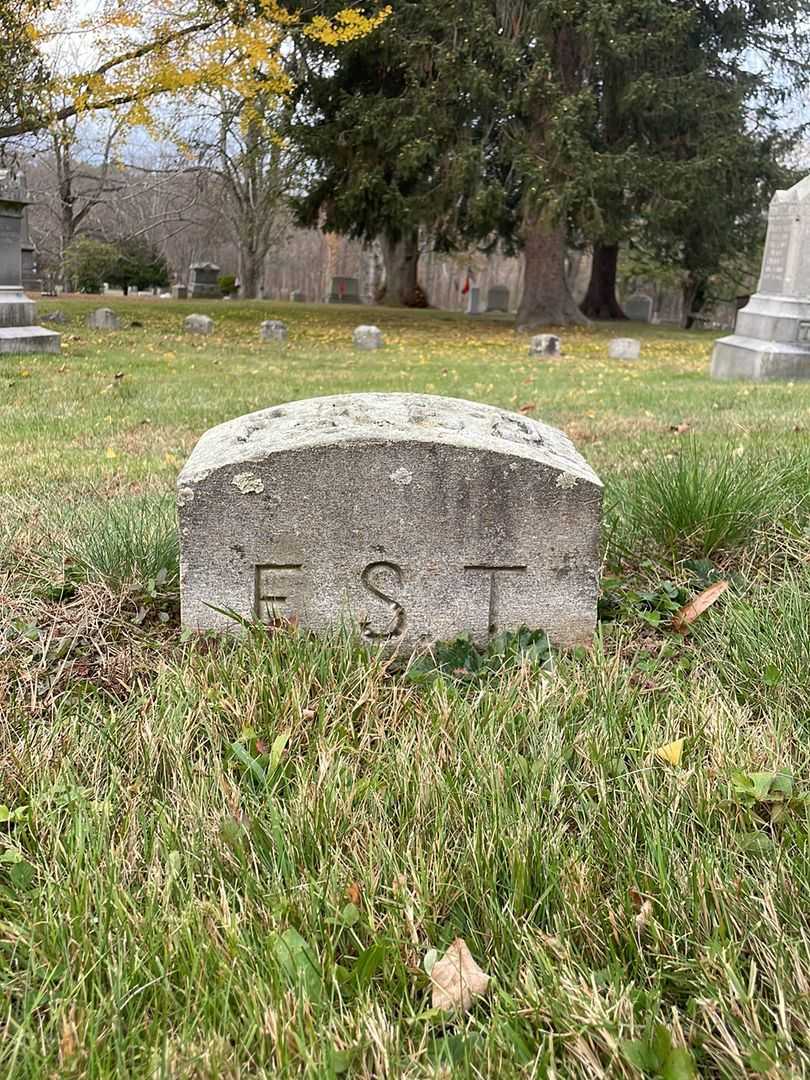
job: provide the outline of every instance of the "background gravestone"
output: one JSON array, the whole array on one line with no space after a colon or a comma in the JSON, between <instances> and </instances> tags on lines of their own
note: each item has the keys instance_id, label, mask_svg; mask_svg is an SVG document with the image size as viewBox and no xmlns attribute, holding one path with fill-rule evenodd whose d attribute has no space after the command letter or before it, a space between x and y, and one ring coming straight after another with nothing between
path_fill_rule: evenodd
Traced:
<instances>
[{"instance_id":1,"label":"background gravestone","mask_svg":"<svg viewBox=\"0 0 810 1080\"><path fill-rule=\"evenodd\" d=\"M635 360L640 357L641 347L641 342L637 339L623 337L611 339L608 349L609 357L614 359Z\"/></svg>"},{"instance_id":2,"label":"background gravestone","mask_svg":"<svg viewBox=\"0 0 810 1080\"><path fill-rule=\"evenodd\" d=\"M286 342L288 334L286 325L283 321L277 320L266 320L261 323L260 330L260 337L263 342Z\"/></svg>"},{"instance_id":3,"label":"background gravestone","mask_svg":"<svg viewBox=\"0 0 810 1080\"><path fill-rule=\"evenodd\" d=\"M190 277L188 289L188 296L193 299L218 299L223 296L219 285L220 267L212 263L195 263L190 266Z\"/></svg>"},{"instance_id":4,"label":"background gravestone","mask_svg":"<svg viewBox=\"0 0 810 1080\"><path fill-rule=\"evenodd\" d=\"M487 295L487 304L486 308L487 312L498 312L509 313L510 292L508 287L500 285L494 285L489 288Z\"/></svg>"},{"instance_id":5,"label":"background gravestone","mask_svg":"<svg viewBox=\"0 0 810 1080\"><path fill-rule=\"evenodd\" d=\"M411 394L357 394L298 401L244 416L209 430L198 443L177 481L182 554L181 579L182 622L187 628L237 628L223 610L271 622L276 617L294 618L304 627L321 633L350 618L367 642L406 652L468 630L479 645L499 631L526 625L547 630L553 642L565 645L589 641L596 623L602 484L565 434L521 415L466 401Z\"/></svg>"},{"instance_id":6,"label":"background gravestone","mask_svg":"<svg viewBox=\"0 0 810 1080\"><path fill-rule=\"evenodd\" d=\"M466 314L471 315L476 315L482 312L480 293L480 288L476 286L471 286L468 292Z\"/></svg>"},{"instance_id":7,"label":"background gravestone","mask_svg":"<svg viewBox=\"0 0 810 1080\"><path fill-rule=\"evenodd\" d=\"M758 289L744 308L738 312L734 334L716 341L711 368L712 377L718 379L748 379L756 381L810 379L810 175L789 190L776 192L770 205L767 236Z\"/></svg>"},{"instance_id":8,"label":"background gravestone","mask_svg":"<svg viewBox=\"0 0 810 1080\"><path fill-rule=\"evenodd\" d=\"M625 314L629 320L649 323L652 319L653 309L654 303L651 297L642 293L637 293L630 296L622 305Z\"/></svg>"},{"instance_id":9,"label":"background gravestone","mask_svg":"<svg viewBox=\"0 0 810 1080\"><path fill-rule=\"evenodd\" d=\"M559 357L561 354L561 340L559 336L550 334L540 334L532 337L530 341L529 350L529 356L552 356Z\"/></svg>"},{"instance_id":10,"label":"background gravestone","mask_svg":"<svg viewBox=\"0 0 810 1080\"><path fill-rule=\"evenodd\" d=\"M120 319L112 309L106 308L99 308L89 314L86 320L88 327L95 329L110 330L117 330L121 328Z\"/></svg>"},{"instance_id":11,"label":"background gravestone","mask_svg":"<svg viewBox=\"0 0 810 1080\"><path fill-rule=\"evenodd\" d=\"M352 277L343 277L340 276L331 278L330 290L327 299L328 303L360 304L359 279Z\"/></svg>"},{"instance_id":12,"label":"background gravestone","mask_svg":"<svg viewBox=\"0 0 810 1080\"><path fill-rule=\"evenodd\" d=\"M208 335L212 334L214 327L213 319L207 316L199 314L191 314L184 319L184 328L186 332L194 334Z\"/></svg>"},{"instance_id":13,"label":"background gravestone","mask_svg":"<svg viewBox=\"0 0 810 1080\"><path fill-rule=\"evenodd\" d=\"M353 330L353 343L356 348L367 351L378 349L384 347L384 340L382 332L378 327L371 325L360 325Z\"/></svg>"},{"instance_id":14,"label":"background gravestone","mask_svg":"<svg viewBox=\"0 0 810 1080\"><path fill-rule=\"evenodd\" d=\"M28 201L24 180L15 162L8 163L4 159L0 164L0 353L13 354L45 352L56 353L60 351L60 334L36 324L36 305L23 293L22 276L22 254L24 214Z\"/></svg>"},{"instance_id":15,"label":"background gravestone","mask_svg":"<svg viewBox=\"0 0 810 1080\"><path fill-rule=\"evenodd\" d=\"M178 283L172 286L171 293L172 298L178 300L184 300L188 298L188 289L187 285Z\"/></svg>"}]
</instances>

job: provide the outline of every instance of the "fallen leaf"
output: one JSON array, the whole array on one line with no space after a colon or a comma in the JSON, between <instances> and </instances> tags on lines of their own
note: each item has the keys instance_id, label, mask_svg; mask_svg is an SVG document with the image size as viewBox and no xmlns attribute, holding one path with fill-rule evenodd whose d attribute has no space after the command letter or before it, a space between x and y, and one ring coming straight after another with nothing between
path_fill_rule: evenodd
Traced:
<instances>
[{"instance_id":1,"label":"fallen leaf","mask_svg":"<svg viewBox=\"0 0 810 1080\"><path fill-rule=\"evenodd\" d=\"M697 618L717 601L727 590L729 586L728 581L722 580L709 587L684 606L673 618L672 623L673 627L677 632L686 633L689 627Z\"/></svg>"},{"instance_id":2,"label":"fallen leaf","mask_svg":"<svg viewBox=\"0 0 810 1080\"><path fill-rule=\"evenodd\" d=\"M345 893L346 899L358 907L360 907L362 899L362 889L359 883L353 881L346 889Z\"/></svg>"},{"instance_id":3,"label":"fallen leaf","mask_svg":"<svg viewBox=\"0 0 810 1080\"><path fill-rule=\"evenodd\" d=\"M433 987L432 996L432 1007L448 1011L469 1011L475 998L485 995L490 978L477 964L463 939L458 938L451 945L441 959L435 962L430 973L430 979Z\"/></svg>"},{"instance_id":4,"label":"fallen leaf","mask_svg":"<svg viewBox=\"0 0 810 1080\"><path fill-rule=\"evenodd\" d=\"M112 447L108 447L105 452L105 456L109 459L116 459L117 455L116 451Z\"/></svg>"},{"instance_id":5,"label":"fallen leaf","mask_svg":"<svg viewBox=\"0 0 810 1080\"><path fill-rule=\"evenodd\" d=\"M684 743L684 739L681 738L659 748L655 752L656 756L662 761L676 767L680 767L682 756Z\"/></svg>"},{"instance_id":6,"label":"fallen leaf","mask_svg":"<svg viewBox=\"0 0 810 1080\"><path fill-rule=\"evenodd\" d=\"M536 410L536 403L532 402L528 402L520 407L519 412L524 415L532 412Z\"/></svg>"},{"instance_id":7,"label":"fallen leaf","mask_svg":"<svg viewBox=\"0 0 810 1080\"><path fill-rule=\"evenodd\" d=\"M687 433L690 429L690 425L684 422L679 424L670 426L670 429L673 433L680 434L678 435Z\"/></svg>"}]
</instances>

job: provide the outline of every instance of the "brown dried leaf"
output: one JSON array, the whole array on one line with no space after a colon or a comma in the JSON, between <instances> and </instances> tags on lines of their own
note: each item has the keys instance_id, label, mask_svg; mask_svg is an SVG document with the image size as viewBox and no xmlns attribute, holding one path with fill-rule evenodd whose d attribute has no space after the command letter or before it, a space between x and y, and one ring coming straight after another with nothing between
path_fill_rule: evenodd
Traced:
<instances>
[{"instance_id":1,"label":"brown dried leaf","mask_svg":"<svg viewBox=\"0 0 810 1080\"><path fill-rule=\"evenodd\" d=\"M348 901L359 908L362 901L362 888L358 882L351 882L345 890L345 896Z\"/></svg>"},{"instance_id":2,"label":"brown dried leaf","mask_svg":"<svg viewBox=\"0 0 810 1080\"><path fill-rule=\"evenodd\" d=\"M450 946L443 957L434 964L429 977L433 986L432 995L432 1007L448 1011L469 1011L475 998L482 996L486 993L490 977L477 964L463 939L458 938Z\"/></svg>"},{"instance_id":3,"label":"brown dried leaf","mask_svg":"<svg viewBox=\"0 0 810 1080\"><path fill-rule=\"evenodd\" d=\"M722 580L709 587L684 606L673 618L672 623L674 629L681 633L687 633L689 627L697 618L717 601L727 590L729 586L728 581Z\"/></svg>"},{"instance_id":4,"label":"brown dried leaf","mask_svg":"<svg viewBox=\"0 0 810 1080\"><path fill-rule=\"evenodd\" d=\"M685 422L675 425L670 425L670 430L674 433L681 435L687 433L690 429L690 425Z\"/></svg>"},{"instance_id":5,"label":"brown dried leaf","mask_svg":"<svg viewBox=\"0 0 810 1080\"><path fill-rule=\"evenodd\" d=\"M536 410L536 402L527 402L520 407L519 412L525 415L532 412Z\"/></svg>"}]
</instances>

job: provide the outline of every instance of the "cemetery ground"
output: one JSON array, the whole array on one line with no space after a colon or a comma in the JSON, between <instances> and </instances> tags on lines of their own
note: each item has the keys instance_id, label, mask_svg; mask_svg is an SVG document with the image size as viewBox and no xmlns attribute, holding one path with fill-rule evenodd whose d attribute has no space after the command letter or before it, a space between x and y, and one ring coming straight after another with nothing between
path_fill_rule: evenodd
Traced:
<instances>
[{"instance_id":1,"label":"cemetery ground","mask_svg":"<svg viewBox=\"0 0 810 1080\"><path fill-rule=\"evenodd\" d=\"M1 1075L22 1078L354 1076L797 1077L810 1073L810 925L808 675L810 664L810 384L711 383L707 371L714 334L635 326L566 330L561 358L531 358L506 319L374 309L387 348L370 354L351 349L351 331L370 309L267 303L110 301L124 328L107 334L84 325L97 299L42 302L41 311L63 310L63 355L0 360L0 602L0 748L0 946L4 1003ZM173 489L178 470L205 428L258 408L303 397L364 390L416 391L468 398L526 412L565 430L606 483L605 566L600 625L592 649L548 656L540 640L479 662L462 644L437 656L437 667L404 671L340 638L316 642L294 628L254 629L241 641L180 633ZM465 1013L432 1009L428 968L459 937L492 981ZM672 615L718 580L730 586L714 605L676 633ZM608 360L610 336L642 337L640 361ZM216 318L212 337L185 336L181 319L194 310ZM289 324L286 346L259 342L259 323L273 317Z\"/></svg>"}]
</instances>

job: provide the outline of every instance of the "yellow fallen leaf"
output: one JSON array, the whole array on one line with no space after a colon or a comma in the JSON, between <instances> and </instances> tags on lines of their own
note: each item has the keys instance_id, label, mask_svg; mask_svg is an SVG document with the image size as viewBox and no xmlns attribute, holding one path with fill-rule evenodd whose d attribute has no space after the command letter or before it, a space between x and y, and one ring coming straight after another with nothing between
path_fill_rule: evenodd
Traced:
<instances>
[{"instance_id":1,"label":"yellow fallen leaf","mask_svg":"<svg viewBox=\"0 0 810 1080\"><path fill-rule=\"evenodd\" d=\"M458 938L451 945L442 958L433 965L430 975L432 986L432 1007L448 1011L469 1011L475 998L485 995L490 978L477 964L463 939Z\"/></svg>"},{"instance_id":2,"label":"yellow fallen leaf","mask_svg":"<svg viewBox=\"0 0 810 1080\"><path fill-rule=\"evenodd\" d=\"M680 738L659 748L655 752L656 756L662 761L668 764L679 767L681 764L684 742L684 738Z\"/></svg>"},{"instance_id":3,"label":"yellow fallen leaf","mask_svg":"<svg viewBox=\"0 0 810 1080\"><path fill-rule=\"evenodd\" d=\"M709 587L684 606L673 618L672 623L674 629L681 633L687 633L690 625L705 611L715 603L727 590L729 586L727 581L722 580Z\"/></svg>"},{"instance_id":4,"label":"yellow fallen leaf","mask_svg":"<svg viewBox=\"0 0 810 1080\"><path fill-rule=\"evenodd\" d=\"M112 447L108 447L104 455L109 459L113 459L117 457L117 453Z\"/></svg>"}]
</instances>

